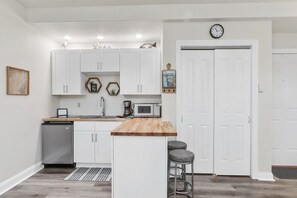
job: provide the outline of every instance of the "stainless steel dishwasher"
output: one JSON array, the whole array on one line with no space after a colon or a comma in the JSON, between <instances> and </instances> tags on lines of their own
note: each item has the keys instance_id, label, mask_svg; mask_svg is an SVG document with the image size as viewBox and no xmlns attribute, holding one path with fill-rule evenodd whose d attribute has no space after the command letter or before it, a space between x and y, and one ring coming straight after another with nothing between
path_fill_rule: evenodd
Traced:
<instances>
[{"instance_id":1,"label":"stainless steel dishwasher","mask_svg":"<svg viewBox=\"0 0 297 198\"><path fill-rule=\"evenodd\" d=\"M69 164L73 165L74 163L74 133L73 122L44 122L42 125L42 160L43 164L47 165L60 164Z\"/></svg>"}]
</instances>

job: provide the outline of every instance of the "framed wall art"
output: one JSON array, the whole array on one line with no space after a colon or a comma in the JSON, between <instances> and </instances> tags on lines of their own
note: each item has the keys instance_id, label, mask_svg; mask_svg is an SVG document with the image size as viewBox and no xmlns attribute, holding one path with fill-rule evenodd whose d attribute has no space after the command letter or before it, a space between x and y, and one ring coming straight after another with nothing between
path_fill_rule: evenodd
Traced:
<instances>
[{"instance_id":1,"label":"framed wall art","mask_svg":"<svg viewBox=\"0 0 297 198\"><path fill-rule=\"evenodd\" d=\"M30 72L26 70L21 69L9 66L7 66L7 95L29 95L30 89Z\"/></svg>"},{"instance_id":2,"label":"framed wall art","mask_svg":"<svg viewBox=\"0 0 297 198\"><path fill-rule=\"evenodd\" d=\"M176 93L176 70L171 69L171 65L169 62L167 65L167 69L162 71L162 92L165 93Z\"/></svg>"}]
</instances>

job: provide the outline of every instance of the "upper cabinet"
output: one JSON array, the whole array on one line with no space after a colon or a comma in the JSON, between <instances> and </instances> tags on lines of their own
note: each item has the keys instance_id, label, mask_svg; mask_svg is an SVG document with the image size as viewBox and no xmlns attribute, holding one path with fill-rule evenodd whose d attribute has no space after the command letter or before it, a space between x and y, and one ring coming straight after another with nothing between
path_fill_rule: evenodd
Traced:
<instances>
[{"instance_id":1,"label":"upper cabinet","mask_svg":"<svg viewBox=\"0 0 297 198\"><path fill-rule=\"evenodd\" d=\"M121 94L132 95L157 95L161 94L161 74L160 49L125 49L120 51L120 74Z\"/></svg>"},{"instance_id":2,"label":"upper cabinet","mask_svg":"<svg viewBox=\"0 0 297 198\"><path fill-rule=\"evenodd\" d=\"M84 92L83 80L83 76L80 71L80 67L81 57L80 50L56 50L52 52L52 94L55 95L82 95Z\"/></svg>"},{"instance_id":3,"label":"upper cabinet","mask_svg":"<svg viewBox=\"0 0 297 198\"><path fill-rule=\"evenodd\" d=\"M119 72L120 70L120 57L119 50L117 49L100 49L98 50L82 50L81 57L81 72Z\"/></svg>"}]
</instances>

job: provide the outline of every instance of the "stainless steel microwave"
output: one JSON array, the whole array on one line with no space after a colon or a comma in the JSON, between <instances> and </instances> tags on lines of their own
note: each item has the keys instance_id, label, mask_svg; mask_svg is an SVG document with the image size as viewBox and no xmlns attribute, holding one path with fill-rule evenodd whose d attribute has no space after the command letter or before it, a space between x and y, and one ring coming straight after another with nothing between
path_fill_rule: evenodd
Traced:
<instances>
[{"instance_id":1,"label":"stainless steel microwave","mask_svg":"<svg viewBox=\"0 0 297 198\"><path fill-rule=\"evenodd\" d=\"M157 103L134 103L134 117L161 117L161 105Z\"/></svg>"}]
</instances>

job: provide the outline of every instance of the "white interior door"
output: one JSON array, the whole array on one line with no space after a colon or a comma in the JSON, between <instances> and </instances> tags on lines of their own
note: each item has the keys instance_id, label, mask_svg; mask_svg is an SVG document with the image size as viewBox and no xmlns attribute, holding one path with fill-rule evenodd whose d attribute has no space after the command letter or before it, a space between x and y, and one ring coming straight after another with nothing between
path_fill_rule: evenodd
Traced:
<instances>
[{"instance_id":1,"label":"white interior door","mask_svg":"<svg viewBox=\"0 0 297 198\"><path fill-rule=\"evenodd\" d=\"M194 172L197 173L213 173L213 90L213 81L214 83L213 74L213 50L187 50L182 52L182 67L180 76L182 84L181 96L182 98L182 113L183 117L182 126L181 140L186 142L189 150L193 151L195 153Z\"/></svg>"},{"instance_id":2,"label":"white interior door","mask_svg":"<svg viewBox=\"0 0 297 198\"><path fill-rule=\"evenodd\" d=\"M272 109L273 115L273 133L274 137L272 153L273 153L272 163L275 165L296 166L297 164L297 120L297 91L296 87L297 83L297 54L273 54L273 105Z\"/></svg>"},{"instance_id":3,"label":"white interior door","mask_svg":"<svg viewBox=\"0 0 297 198\"><path fill-rule=\"evenodd\" d=\"M250 175L250 115L251 97L250 93L251 85L251 72L250 74L251 57L250 50L244 49L239 49L237 50L215 50L215 113L214 123L215 127L215 145L214 149L215 153L214 164L214 173L218 175Z\"/></svg>"}]
</instances>

